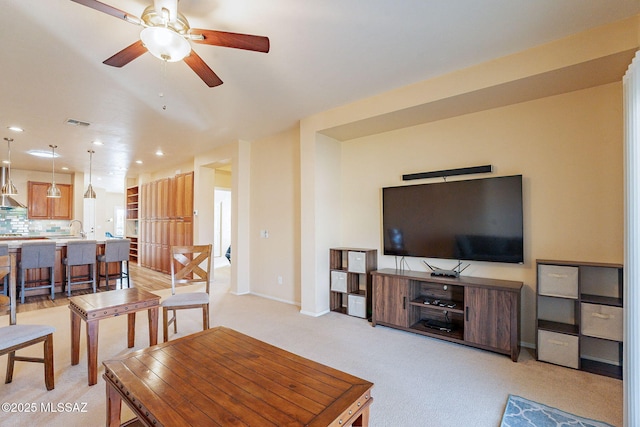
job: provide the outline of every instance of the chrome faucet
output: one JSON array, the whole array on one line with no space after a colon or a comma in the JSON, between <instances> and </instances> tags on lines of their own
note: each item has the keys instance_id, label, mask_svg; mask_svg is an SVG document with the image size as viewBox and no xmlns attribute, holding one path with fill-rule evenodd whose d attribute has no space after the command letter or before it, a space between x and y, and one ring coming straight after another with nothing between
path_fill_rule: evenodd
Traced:
<instances>
[{"instance_id":1,"label":"chrome faucet","mask_svg":"<svg viewBox=\"0 0 640 427\"><path fill-rule=\"evenodd\" d=\"M75 219L71 221L70 222L69 224L70 230L73 225L74 222L76 222L80 224L80 234L81 238L86 238L86 232L84 231L82 221Z\"/></svg>"}]
</instances>

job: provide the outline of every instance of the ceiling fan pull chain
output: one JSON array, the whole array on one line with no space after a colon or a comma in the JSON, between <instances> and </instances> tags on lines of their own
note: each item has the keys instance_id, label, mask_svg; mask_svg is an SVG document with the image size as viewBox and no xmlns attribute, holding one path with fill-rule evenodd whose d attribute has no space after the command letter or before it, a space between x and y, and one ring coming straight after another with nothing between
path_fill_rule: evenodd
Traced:
<instances>
[{"instance_id":1,"label":"ceiling fan pull chain","mask_svg":"<svg viewBox=\"0 0 640 427\"><path fill-rule=\"evenodd\" d=\"M159 94L159 98L164 98L165 93L166 89L167 71L167 61L162 61L161 70L161 90ZM165 101L162 106L162 110L166 110L166 101Z\"/></svg>"}]
</instances>

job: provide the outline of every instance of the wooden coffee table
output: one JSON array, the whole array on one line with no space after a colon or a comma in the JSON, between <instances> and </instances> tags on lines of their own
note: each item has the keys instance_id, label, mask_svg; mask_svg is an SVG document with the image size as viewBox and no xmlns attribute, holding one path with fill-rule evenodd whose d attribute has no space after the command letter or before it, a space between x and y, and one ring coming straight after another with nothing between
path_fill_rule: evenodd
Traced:
<instances>
[{"instance_id":1,"label":"wooden coffee table","mask_svg":"<svg viewBox=\"0 0 640 427\"><path fill-rule=\"evenodd\" d=\"M173 426L336 426L368 426L372 383L283 350L225 327L216 327L128 354L115 360L104 361L107 398L107 426L120 426L121 404L123 400L138 418L124 425Z\"/></svg>"},{"instance_id":2,"label":"wooden coffee table","mask_svg":"<svg viewBox=\"0 0 640 427\"><path fill-rule=\"evenodd\" d=\"M127 332L129 349L134 346L135 336L135 315L137 311L148 310L149 328L149 339L151 347L157 344L158 313L160 296L135 288L128 288L78 296L69 299L69 305L71 321L71 364L76 366L79 362L80 342L80 321L84 320L86 324L88 367L88 382L90 386L97 383L98 327L98 322L103 319L126 314L128 318L128 327Z\"/></svg>"}]
</instances>

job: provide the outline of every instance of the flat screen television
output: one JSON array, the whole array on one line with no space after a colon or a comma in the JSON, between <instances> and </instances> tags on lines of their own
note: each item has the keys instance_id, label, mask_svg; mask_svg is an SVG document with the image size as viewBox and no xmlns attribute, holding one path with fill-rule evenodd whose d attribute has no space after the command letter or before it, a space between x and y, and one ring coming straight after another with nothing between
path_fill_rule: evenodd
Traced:
<instances>
[{"instance_id":1,"label":"flat screen television","mask_svg":"<svg viewBox=\"0 0 640 427\"><path fill-rule=\"evenodd\" d=\"M382 188L383 240L384 254L388 255L477 261L484 261L510 263L523 263L523 218L522 175L507 176Z\"/></svg>"}]
</instances>

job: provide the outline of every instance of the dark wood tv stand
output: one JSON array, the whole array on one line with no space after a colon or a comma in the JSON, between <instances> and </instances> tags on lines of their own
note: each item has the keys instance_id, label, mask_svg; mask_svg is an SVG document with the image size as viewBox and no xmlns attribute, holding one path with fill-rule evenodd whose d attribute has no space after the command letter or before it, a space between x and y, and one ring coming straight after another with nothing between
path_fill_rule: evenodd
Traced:
<instances>
[{"instance_id":1,"label":"dark wood tv stand","mask_svg":"<svg viewBox=\"0 0 640 427\"><path fill-rule=\"evenodd\" d=\"M391 269L384 269L373 272L373 307L372 326L383 325L449 341L509 355L514 362L518 359L520 348L520 306L522 282L462 276L456 278L431 276L431 273Z\"/></svg>"}]
</instances>

